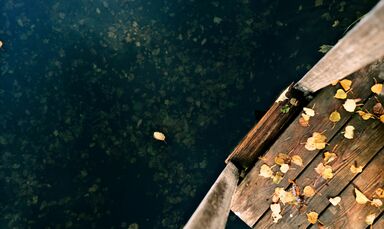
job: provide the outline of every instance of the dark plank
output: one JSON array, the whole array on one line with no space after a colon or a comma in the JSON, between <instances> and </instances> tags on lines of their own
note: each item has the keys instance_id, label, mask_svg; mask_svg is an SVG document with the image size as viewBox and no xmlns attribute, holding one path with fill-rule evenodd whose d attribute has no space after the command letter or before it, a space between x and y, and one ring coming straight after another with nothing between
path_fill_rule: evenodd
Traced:
<instances>
[{"instance_id":1,"label":"dark plank","mask_svg":"<svg viewBox=\"0 0 384 229\"><path fill-rule=\"evenodd\" d=\"M335 152L339 157L331 165L335 176L327 182L316 173L315 169L319 163L323 162L323 154L318 154L315 159L311 162L297 179L296 182L301 188L310 185L319 193L307 200L307 206L304 212L296 207L286 206L284 209L285 214L281 220L275 225L270 218L270 211L256 224L256 228L290 228L293 224L297 228L306 228L310 224L307 220L305 212L314 211L320 214L329 204L328 198L336 196L343 190L356 175L350 172L350 167L357 162L359 166L365 166L384 146L384 125L377 120L370 120L364 121L356 114L348 124L356 127L354 139L347 139L341 134L336 135L331 141L329 148L332 149L337 145ZM372 98L365 104L364 108L371 109L377 100Z\"/></svg>"},{"instance_id":2,"label":"dark plank","mask_svg":"<svg viewBox=\"0 0 384 229\"><path fill-rule=\"evenodd\" d=\"M366 167L361 174L360 173L350 185L339 195L342 199L338 207L328 204L327 209L320 215L319 219L328 229L347 228L363 229L367 227L365 221L365 217L371 213L375 213L377 219L383 210L368 204L363 205L359 204L355 201L355 193L354 191L355 187L367 196L371 200L377 188L382 188L384 185L384 171L383 167L384 161L384 150L381 150ZM313 229L317 228L317 226L312 226Z\"/></svg>"},{"instance_id":3,"label":"dark plank","mask_svg":"<svg viewBox=\"0 0 384 229\"><path fill-rule=\"evenodd\" d=\"M377 220L374 224L372 228L375 229L384 229L384 215L382 214L378 220L377 218ZM371 227L367 227L367 229L369 228Z\"/></svg>"},{"instance_id":4,"label":"dark plank","mask_svg":"<svg viewBox=\"0 0 384 229\"><path fill-rule=\"evenodd\" d=\"M317 155L318 151L307 151L304 147L304 143L315 131L320 132L324 131L328 139L331 139L346 122L350 118L351 114L341 109L342 101L333 98L337 87L328 87L319 93L307 107L315 106L315 110L318 112L310 121L310 127L303 127L299 125L298 120L301 117L297 117L282 134L266 153L262 160L259 160L238 187L234 195L232 203L231 210L245 222L250 226L254 225L269 207L271 195L276 187L282 187L287 188L289 184L287 177L294 180L304 168L298 167L294 170L289 170L280 184L276 185L271 182L271 180L259 176L260 167L264 164L273 165L275 157L280 153L288 153L291 155L300 155L303 160L305 166ZM353 81L353 96L356 98L362 98L363 100L368 97L370 93L369 86L373 84L372 77L377 77L381 64L377 63L357 72L350 77ZM329 114L337 109L343 118L335 125L328 120Z\"/></svg>"}]
</instances>

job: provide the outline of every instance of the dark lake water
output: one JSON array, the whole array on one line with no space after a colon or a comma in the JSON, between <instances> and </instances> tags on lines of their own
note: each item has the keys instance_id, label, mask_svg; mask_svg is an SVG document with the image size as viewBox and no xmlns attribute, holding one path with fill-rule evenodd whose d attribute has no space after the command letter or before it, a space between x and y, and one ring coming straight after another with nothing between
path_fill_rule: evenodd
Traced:
<instances>
[{"instance_id":1,"label":"dark lake water","mask_svg":"<svg viewBox=\"0 0 384 229\"><path fill-rule=\"evenodd\" d=\"M289 82L296 81L325 54L318 51L321 45L334 45L351 24L373 7L375 0L330 1L326 0L304 1L228 0L55 0L0 0L0 40L3 44L0 50L0 228L180 228L186 222L224 166L225 158ZM245 228L244 224L231 215L228 228ZM153 139L153 131L162 131L166 137L166 143Z\"/></svg>"}]
</instances>

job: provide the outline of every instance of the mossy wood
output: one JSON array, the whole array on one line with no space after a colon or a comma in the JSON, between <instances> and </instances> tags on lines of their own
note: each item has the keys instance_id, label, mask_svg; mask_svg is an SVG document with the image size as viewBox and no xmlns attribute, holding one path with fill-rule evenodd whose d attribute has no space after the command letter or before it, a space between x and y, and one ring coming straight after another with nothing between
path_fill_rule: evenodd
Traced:
<instances>
[{"instance_id":1,"label":"mossy wood","mask_svg":"<svg viewBox=\"0 0 384 229\"><path fill-rule=\"evenodd\" d=\"M311 102L307 107L313 107L316 112L315 116L311 118L309 127L304 127L299 124L299 116L288 126L260 160L254 166L239 185L233 197L231 210L251 227L260 228L274 227L279 228L291 228L295 225L301 228L309 226L305 213L300 212L296 209L284 208L283 212L292 212L292 218L285 214L278 224L273 224L269 207L272 202L271 198L276 187L289 188L288 178L292 180L296 179L296 183L302 188L308 184L316 183L317 194L308 200L308 207L320 213L328 207L328 197L337 196L355 177L349 170L350 165L356 161L361 165L366 166L384 145L384 125L377 120L363 120L356 114L347 112L341 107L344 101L333 98L336 91L340 86L329 86L321 91ZM364 103L370 111L376 98L368 98L372 96L370 88L378 78L379 74L384 74L384 62L379 61L347 77L353 81L352 89L348 97L362 99L360 103ZM329 144L325 150L331 151L335 150L339 157L333 165L336 176L327 182L321 179L314 169L322 160L324 150L309 151L304 148L304 144L314 131L326 134ZM290 155L299 155L304 161L304 167L295 166L286 173L283 180L278 184L273 184L272 180L259 176L260 168L262 164L274 165L274 158L280 153L286 153ZM356 127L355 139L345 139L342 133L347 123ZM340 112L342 119L334 125L329 119L329 114L336 110Z\"/></svg>"}]
</instances>

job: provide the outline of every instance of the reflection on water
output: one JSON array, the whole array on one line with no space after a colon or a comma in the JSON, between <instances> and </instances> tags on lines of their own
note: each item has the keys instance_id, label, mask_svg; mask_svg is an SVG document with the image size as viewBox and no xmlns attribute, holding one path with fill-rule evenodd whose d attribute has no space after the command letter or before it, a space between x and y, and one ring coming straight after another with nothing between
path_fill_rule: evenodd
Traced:
<instances>
[{"instance_id":1,"label":"reflection on water","mask_svg":"<svg viewBox=\"0 0 384 229\"><path fill-rule=\"evenodd\" d=\"M294 1L196 1L89 0L45 1L0 0L1 15L0 38L3 44L0 50L0 178L0 228L180 228L188 218L224 166L223 161L231 150L256 120L254 114L267 109L276 94L292 81L296 80L322 56L317 50L324 44L334 44L352 22L370 9L376 1ZM161 131L167 136L167 143L153 140L153 131Z\"/></svg>"}]
</instances>

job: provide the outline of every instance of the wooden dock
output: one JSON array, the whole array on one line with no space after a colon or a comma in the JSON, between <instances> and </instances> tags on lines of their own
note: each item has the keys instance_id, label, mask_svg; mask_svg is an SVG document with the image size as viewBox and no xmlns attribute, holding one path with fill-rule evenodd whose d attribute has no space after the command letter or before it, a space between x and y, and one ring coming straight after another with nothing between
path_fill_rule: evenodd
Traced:
<instances>
[{"instance_id":1,"label":"wooden dock","mask_svg":"<svg viewBox=\"0 0 384 229\"><path fill-rule=\"evenodd\" d=\"M372 228L384 228L383 219L383 207L376 207L369 204L358 204L355 200L355 187L369 199L379 199L375 191L384 187L384 123L372 118L365 120L357 113L346 111L343 106L345 99L338 99L334 98L336 91L343 88L338 84L334 86L329 86L318 93L315 97L306 107L314 109L315 115L311 117L307 126L300 125L301 112L295 119L281 134L264 155L262 155L238 186L232 199L231 210L252 228L305 228L318 226L323 224L324 228L364 228L368 227L365 221L367 214L375 214L376 223ZM358 110L374 114L373 107L379 103L384 104L382 97L372 93L371 88L375 83L383 81L384 73L384 61L379 61L347 77L353 82L347 98L360 99ZM326 138L326 145L324 149L309 151L304 145L314 132L322 133ZM282 188L292 193L300 200L284 204L273 199L276 188ZM262 165L267 165L272 168L273 174L281 173L283 179L278 183L274 183L272 178L260 177L260 173ZM332 179L324 179L315 169L322 163L331 167L333 175ZM275 203L280 203L282 217L277 223L273 222L270 206ZM353 140L344 137L345 127L349 125L355 127ZM309 212L315 212L319 214L317 224L311 224L306 217ZM280 165L279 158L285 158L284 163L288 164L289 170L284 174L279 171ZM342 118L337 122L329 121L330 113L338 111ZM312 187L316 194L310 197L304 196L303 189L307 186ZM302 159L303 165L299 167L290 160L295 155ZM325 161L324 152L336 153L336 159ZM328 198L341 197L340 203L333 207ZM362 173L351 173L351 166L362 167ZM278 154L288 155L282 157Z\"/></svg>"}]
</instances>

